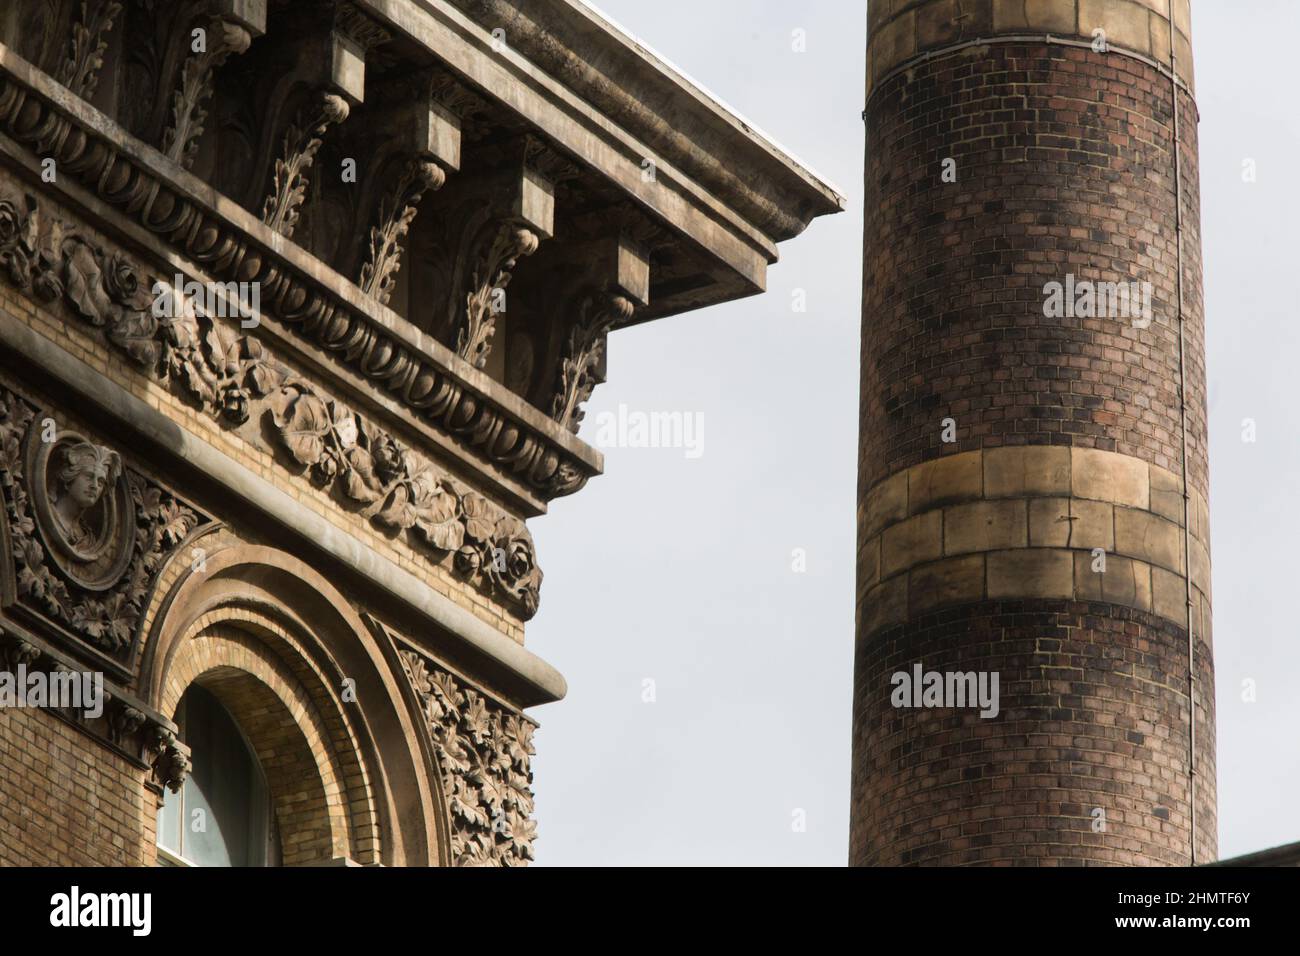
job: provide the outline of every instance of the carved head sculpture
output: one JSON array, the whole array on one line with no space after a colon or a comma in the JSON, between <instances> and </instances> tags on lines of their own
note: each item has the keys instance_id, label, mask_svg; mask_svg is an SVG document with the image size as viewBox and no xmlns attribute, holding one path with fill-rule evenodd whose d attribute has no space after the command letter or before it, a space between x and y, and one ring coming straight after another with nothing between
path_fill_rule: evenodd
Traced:
<instances>
[{"instance_id":1,"label":"carved head sculpture","mask_svg":"<svg viewBox=\"0 0 1300 956\"><path fill-rule=\"evenodd\" d=\"M82 440L63 449L62 465L57 475L57 487L53 503L53 512L68 543L78 549L93 544L99 535L99 529L87 526L87 517L100 501L106 488L116 481L121 469L120 457L112 450Z\"/></svg>"}]
</instances>

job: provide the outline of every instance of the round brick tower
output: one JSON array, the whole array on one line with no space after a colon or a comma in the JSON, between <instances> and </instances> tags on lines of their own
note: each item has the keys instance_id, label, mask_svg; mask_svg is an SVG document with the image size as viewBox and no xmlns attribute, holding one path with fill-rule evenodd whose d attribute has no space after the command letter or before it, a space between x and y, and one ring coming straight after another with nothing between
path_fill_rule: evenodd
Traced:
<instances>
[{"instance_id":1,"label":"round brick tower","mask_svg":"<svg viewBox=\"0 0 1300 956\"><path fill-rule=\"evenodd\" d=\"M850 861L855 864L1187 865L1216 857L1213 681L1210 618L1207 452L1197 142L1188 0L869 0L857 605Z\"/></svg>"}]
</instances>

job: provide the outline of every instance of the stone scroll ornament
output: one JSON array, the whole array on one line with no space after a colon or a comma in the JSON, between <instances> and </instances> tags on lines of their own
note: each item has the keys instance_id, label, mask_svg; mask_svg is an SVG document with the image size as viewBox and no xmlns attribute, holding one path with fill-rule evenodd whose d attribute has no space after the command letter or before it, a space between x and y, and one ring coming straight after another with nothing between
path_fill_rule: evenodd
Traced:
<instances>
[{"instance_id":1,"label":"stone scroll ornament","mask_svg":"<svg viewBox=\"0 0 1300 956\"><path fill-rule=\"evenodd\" d=\"M457 866L516 866L533 859L532 843L536 839L530 762L534 724L527 718L501 707L414 651L401 650L401 659L422 704L424 718L435 745L450 817L452 858Z\"/></svg>"},{"instance_id":2,"label":"stone scroll ornament","mask_svg":"<svg viewBox=\"0 0 1300 956\"><path fill-rule=\"evenodd\" d=\"M484 238L480 238L481 251L477 255L465 300L465 309L457 332L456 349L458 355L479 369L484 367L491 349L497 309L496 299L509 283L519 258L530 255L539 247L538 234L512 220L486 226Z\"/></svg>"},{"instance_id":3,"label":"stone scroll ornament","mask_svg":"<svg viewBox=\"0 0 1300 956\"><path fill-rule=\"evenodd\" d=\"M18 395L0 388L0 486L9 527L19 601L118 658L129 652L153 579L164 561L205 518L162 488L125 468L117 452L74 432L59 430Z\"/></svg>"},{"instance_id":4,"label":"stone scroll ornament","mask_svg":"<svg viewBox=\"0 0 1300 956\"><path fill-rule=\"evenodd\" d=\"M112 28L116 17L120 14L122 6L120 0L80 0L79 17L73 25L73 35L68 55L60 65L57 76L58 80L76 95L88 99L94 96L107 43L104 37Z\"/></svg>"},{"instance_id":5,"label":"stone scroll ornament","mask_svg":"<svg viewBox=\"0 0 1300 956\"><path fill-rule=\"evenodd\" d=\"M172 122L163 135L162 148L164 155L188 169L192 166L207 116L206 104L212 93L215 73L228 57L247 51L252 39L248 31L239 25L219 17L212 17L204 30L205 42L202 50L188 57L182 69L180 87L172 95Z\"/></svg>"},{"instance_id":6,"label":"stone scroll ornament","mask_svg":"<svg viewBox=\"0 0 1300 956\"><path fill-rule=\"evenodd\" d=\"M592 293L583 298L576 318L569 330L560 363L551 409L551 417L577 435L585 413L581 406L590 398L598 381L597 374L606 345L608 335L615 325L624 322L632 316L634 309L633 303L625 297L608 293Z\"/></svg>"},{"instance_id":7,"label":"stone scroll ornament","mask_svg":"<svg viewBox=\"0 0 1300 956\"><path fill-rule=\"evenodd\" d=\"M425 551L449 563L462 577L503 598L525 621L537 613L542 575L525 522L451 480L426 459L273 360L259 341L233 326L198 313L190 300L173 297L163 309L144 290L156 287L140 268L119 253L106 251L56 220L41 225L34 201L27 197L22 203L0 198L0 274L44 302L61 302L94 327L150 375L216 419L238 427L257 413L268 419L276 437L294 461L322 488L337 487L345 500L380 527L411 534Z\"/></svg>"},{"instance_id":8,"label":"stone scroll ornament","mask_svg":"<svg viewBox=\"0 0 1300 956\"><path fill-rule=\"evenodd\" d=\"M327 130L347 119L350 109L346 100L337 94L319 93L312 109L301 113L288 126L284 136L281 156L275 160L270 193L264 202L261 219L264 223L286 238L292 238L309 185L309 173Z\"/></svg>"},{"instance_id":9,"label":"stone scroll ornament","mask_svg":"<svg viewBox=\"0 0 1300 956\"><path fill-rule=\"evenodd\" d=\"M366 294L384 304L388 303L401 263L402 243L416 215L420 198L427 191L439 189L445 183L446 173L435 163L425 160L411 160L406 166L389 193L381 203L378 225L371 228L368 257L360 272L358 287Z\"/></svg>"}]
</instances>

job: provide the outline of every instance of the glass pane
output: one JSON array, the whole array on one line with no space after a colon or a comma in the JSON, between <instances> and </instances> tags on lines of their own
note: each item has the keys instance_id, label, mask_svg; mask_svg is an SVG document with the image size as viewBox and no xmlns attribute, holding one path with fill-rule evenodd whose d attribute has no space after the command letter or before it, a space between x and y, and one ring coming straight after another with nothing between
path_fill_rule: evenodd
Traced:
<instances>
[{"instance_id":1,"label":"glass pane","mask_svg":"<svg viewBox=\"0 0 1300 956\"><path fill-rule=\"evenodd\" d=\"M213 694L193 685L182 700L185 721L182 738L192 751L192 769L183 786L180 798L165 799L160 819L159 842L198 866L265 866L269 820L269 794L259 767L235 722ZM173 831L179 834L179 849L164 841L173 839Z\"/></svg>"}]
</instances>

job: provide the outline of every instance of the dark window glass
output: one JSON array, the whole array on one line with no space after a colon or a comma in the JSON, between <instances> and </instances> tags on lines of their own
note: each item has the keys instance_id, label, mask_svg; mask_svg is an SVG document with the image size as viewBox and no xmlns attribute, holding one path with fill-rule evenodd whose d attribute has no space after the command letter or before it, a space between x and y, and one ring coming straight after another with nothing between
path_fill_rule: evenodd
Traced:
<instances>
[{"instance_id":1,"label":"dark window glass","mask_svg":"<svg viewBox=\"0 0 1300 956\"><path fill-rule=\"evenodd\" d=\"M265 778L251 749L233 719L213 694L194 684L186 692L179 705L176 718L182 740L191 748L192 768L178 795L167 791L158 818L158 845L182 861L196 866L263 866L278 863L269 793Z\"/></svg>"}]
</instances>

